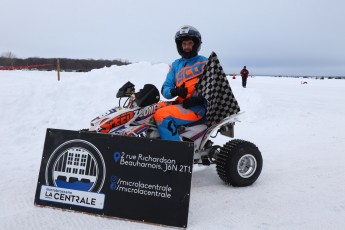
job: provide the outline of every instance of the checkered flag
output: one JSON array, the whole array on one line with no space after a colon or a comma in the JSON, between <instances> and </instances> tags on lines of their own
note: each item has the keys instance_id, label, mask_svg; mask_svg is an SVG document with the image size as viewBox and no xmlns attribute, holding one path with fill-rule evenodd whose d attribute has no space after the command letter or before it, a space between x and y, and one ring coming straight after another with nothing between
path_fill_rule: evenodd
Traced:
<instances>
[{"instance_id":1,"label":"checkered flag","mask_svg":"<svg viewBox=\"0 0 345 230\"><path fill-rule=\"evenodd\" d=\"M203 72L196 85L197 90L207 101L206 124L209 126L211 126L218 123L227 117L240 111L240 108L233 94L229 83L221 65L216 54L217 53L212 52L205 67Z\"/></svg>"}]
</instances>

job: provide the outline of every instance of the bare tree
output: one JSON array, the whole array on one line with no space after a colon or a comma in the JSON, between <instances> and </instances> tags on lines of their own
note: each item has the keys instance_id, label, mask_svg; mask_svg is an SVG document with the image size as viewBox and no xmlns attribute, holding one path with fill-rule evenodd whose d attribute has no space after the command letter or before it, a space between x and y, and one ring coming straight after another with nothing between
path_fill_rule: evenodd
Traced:
<instances>
[{"instance_id":1,"label":"bare tree","mask_svg":"<svg viewBox=\"0 0 345 230\"><path fill-rule=\"evenodd\" d=\"M12 67L14 66L14 62L16 58L16 55L14 53L10 52L6 52L2 53L1 57L5 58L5 61L6 65L12 66Z\"/></svg>"}]
</instances>

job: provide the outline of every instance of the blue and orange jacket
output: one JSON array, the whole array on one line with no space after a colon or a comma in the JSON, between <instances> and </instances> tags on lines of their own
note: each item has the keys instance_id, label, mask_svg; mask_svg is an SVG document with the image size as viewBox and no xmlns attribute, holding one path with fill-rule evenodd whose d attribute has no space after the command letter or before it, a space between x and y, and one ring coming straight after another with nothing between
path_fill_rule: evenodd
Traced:
<instances>
[{"instance_id":1,"label":"blue and orange jacket","mask_svg":"<svg viewBox=\"0 0 345 230\"><path fill-rule=\"evenodd\" d=\"M182 58L178 59L173 62L169 72L164 83L162 87L162 94L165 98L169 99L173 98L170 92L173 88L182 86L184 84L188 91L186 98L188 98L197 94L195 90L195 85L202 73L206 63L208 59L206 57L199 55L188 59ZM184 99L179 97L177 99L178 102L182 103Z\"/></svg>"}]
</instances>

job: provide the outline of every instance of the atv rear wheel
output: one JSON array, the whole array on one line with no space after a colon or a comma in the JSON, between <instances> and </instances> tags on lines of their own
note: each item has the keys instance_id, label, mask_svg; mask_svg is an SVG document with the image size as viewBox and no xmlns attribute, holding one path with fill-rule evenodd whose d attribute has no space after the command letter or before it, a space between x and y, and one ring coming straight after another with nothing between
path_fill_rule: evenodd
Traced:
<instances>
[{"instance_id":1,"label":"atv rear wheel","mask_svg":"<svg viewBox=\"0 0 345 230\"><path fill-rule=\"evenodd\" d=\"M237 139L235 139L228 142L220 149L220 153L218 153L216 160L216 166L217 172L220 178L225 182L233 186L237 186L241 187L248 186L255 182L261 173L263 162L261 153L257 147L257 146L250 142Z\"/></svg>"}]
</instances>

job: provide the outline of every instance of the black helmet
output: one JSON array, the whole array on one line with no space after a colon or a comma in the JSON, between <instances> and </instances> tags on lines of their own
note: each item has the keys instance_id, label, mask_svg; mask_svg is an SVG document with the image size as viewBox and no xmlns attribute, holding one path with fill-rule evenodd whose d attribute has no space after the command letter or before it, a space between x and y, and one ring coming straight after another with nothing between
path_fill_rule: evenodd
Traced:
<instances>
[{"instance_id":1,"label":"black helmet","mask_svg":"<svg viewBox=\"0 0 345 230\"><path fill-rule=\"evenodd\" d=\"M201 35L199 31L195 28L192 26L187 25L180 28L179 31L176 32L175 39L176 44L178 52L183 58L189 58L193 57L197 55L201 47L202 40L201 39ZM193 47L191 52L185 53L182 48L182 41L191 39L194 43Z\"/></svg>"}]
</instances>

